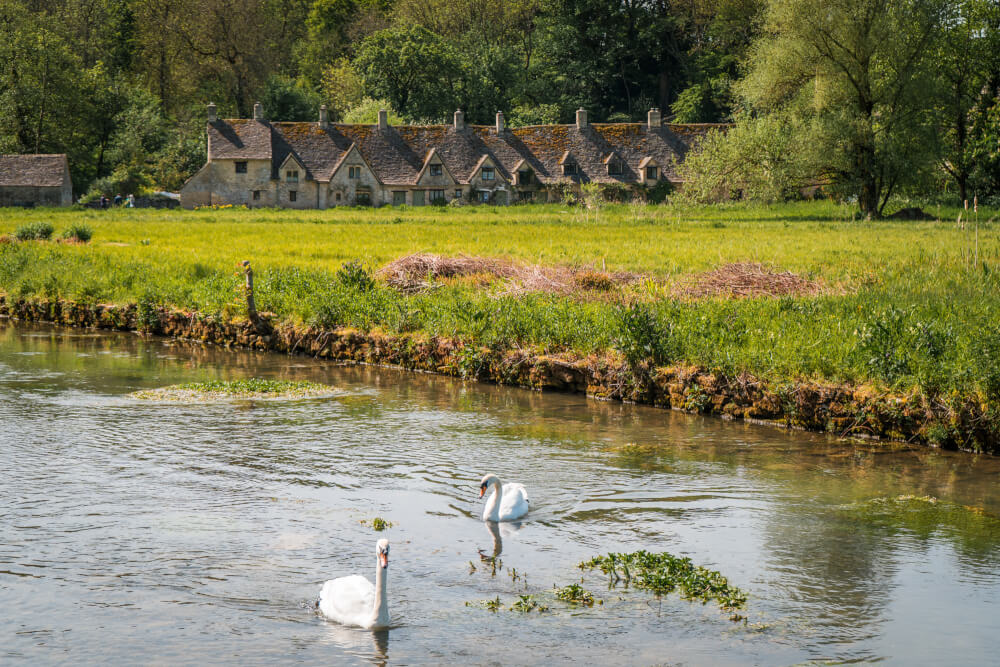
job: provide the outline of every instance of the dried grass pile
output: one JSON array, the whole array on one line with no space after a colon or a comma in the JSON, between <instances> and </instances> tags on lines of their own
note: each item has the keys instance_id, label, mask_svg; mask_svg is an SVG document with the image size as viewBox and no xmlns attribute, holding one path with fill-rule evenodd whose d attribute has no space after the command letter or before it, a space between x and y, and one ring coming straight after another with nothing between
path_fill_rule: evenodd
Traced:
<instances>
[{"instance_id":1,"label":"dried grass pile","mask_svg":"<svg viewBox=\"0 0 1000 667\"><path fill-rule=\"evenodd\" d=\"M388 285L405 292L415 292L435 288L437 280L466 277L484 277L484 283L499 281L505 283L504 293L529 292L539 291L566 294L583 289L598 290L610 290L614 285L632 282L639 278L635 274L598 272L591 268L547 267L495 258L465 256L449 257L425 253L417 253L395 260L381 269L378 274Z\"/></svg>"},{"instance_id":2,"label":"dried grass pile","mask_svg":"<svg viewBox=\"0 0 1000 667\"><path fill-rule=\"evenodd\" d=\"M818 295L828 291L823 284L788 271L779 272L759 263L749 262L739 262L724 265L712 271L696 275L678 283L675 290L679 296L690 298L701 298L721 296L736 298L747 298L765 296L805 296Z\"/></svg>"}]
</instances>

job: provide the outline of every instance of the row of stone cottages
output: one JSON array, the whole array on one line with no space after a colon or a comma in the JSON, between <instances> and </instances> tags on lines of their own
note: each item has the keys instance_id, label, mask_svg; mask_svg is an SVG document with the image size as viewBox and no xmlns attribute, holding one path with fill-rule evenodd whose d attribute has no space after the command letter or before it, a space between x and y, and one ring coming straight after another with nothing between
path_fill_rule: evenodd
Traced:
<instances>
[{"instance_id":1,"label":"row of stone cottages","mask_svg":"<svg viewBox=\"0 0 1000 667\"><path fill-rule=\"evenodd\" d=\"M455 111L453 125L389 126L386 111L381 111L376 125L330 123L325 106L320 108L318 122L269 122L258 102L252 119L217 119L215 104L208 105L208 161L181 189L181 205L186 208L210 205L245 205L249 207L326 208L342 205L421 205L450 202L455 199L503 205L518 201L547 201L560 196L566 187L577 188L581 182L616 183L635 189L651 188L664 181L677 182L675 167L695 138L715 126L663 124L659 110L649 110L647 123L589 123L586 110L578 110L575 124L506 128L502 112L497 114L495 126L466 125L462 111Z\"/></svg>"},{"instance_id":2,"label":"row of stone cottages","mask_svg":"<svg viewBox=\"0 0 1000 667\"><path fill-rule=\"evenodd\" d=\"M26 155L0 155L0 206L18 206L22 207L45 206L67 206L73 204L73 191L67 157L65 154L28 154Z\"/></svg>"}]
</instances>

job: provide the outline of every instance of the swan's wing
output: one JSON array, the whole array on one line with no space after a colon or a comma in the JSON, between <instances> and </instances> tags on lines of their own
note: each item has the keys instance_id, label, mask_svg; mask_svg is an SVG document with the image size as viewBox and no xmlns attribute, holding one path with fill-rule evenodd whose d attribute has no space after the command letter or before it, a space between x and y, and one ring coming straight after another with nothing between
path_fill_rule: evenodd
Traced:
<instances>
[{"instance_id":1,"label":"swan's wing","mask_svg":"<svg viewBox=\"0 0 1000 667\"><path fill-rule=\"evenodd\" d=\"M530 507L530 503L527 492L524 486L518 483L504 484L500 513L501 520L509 521L522 517L527 513Z\"/></svg>"},{"instance_id":2,"label":"swan's wing","mask_svg":"<svg viewBox=\"0 0 1000 667\"><path fill-rule=\"evenodd\" d=\"M374 607L375 587L369 580L359 574L326 581L321 590L319 608L324 615L339 622L347 624L361 624L371 617Z\"/></svg>"}]
</instances>

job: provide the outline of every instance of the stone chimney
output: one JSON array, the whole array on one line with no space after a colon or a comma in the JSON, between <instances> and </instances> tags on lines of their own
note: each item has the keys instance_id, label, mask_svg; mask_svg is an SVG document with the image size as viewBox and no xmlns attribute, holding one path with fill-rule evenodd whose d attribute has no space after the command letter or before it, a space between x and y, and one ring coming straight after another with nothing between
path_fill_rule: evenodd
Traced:
<instances>
[{"instance_id":1,"label":"stone chimney","mask_svg":"<svg viewBox=\"0 0 1000 667\"><path fill-rule=\"evenodd\" d=\"M217 121L217 106L213 103L209 103L207 107L207 119L208 123L213 123Z\"/></svg>"},{"instance_id":2,"label":"stone chimney","mask_svg":"<svg viewBox=\"0 0 1000 667\"><path fill-rule=\"evenodd\" d=\"M454 116L454 129L459 132L465 128L464 113L461 109L455 111Z\"/></svg>"},{"instance_id":3,"label":"stone chimney","mask_svg":"<svg viewBox=\"0 0 1000 667\"><path fill-rule=\"evenodd\" d=\"M582 131L588 124L588 120L587 111L581 108L576 111L576 123L577 129Z\"/></svg>"},{"instance_id":4,"label":"stone chimney","mask_svg":"<svg viewBox=\"0 0 1000 667\"><path fill-rule=\"evenodd\" d=\"M264 121L264 116L262 104L259 101L254 104L253 111L253 120Z\"/></svg>"},{"instance_id":5,"label":"stone chimney","mask_svg":"<svg viewBox=\"0 0 1000 667\"><path fill-rule=\"evenodd\" d=\"M326 130L329 126L329 121L328 110L326 105L321 105L319 109L319 128Z\"/></svg>"},{"instance_id":6,"label":"stone chimney","mask_svg":"<svg viewBox=\"0 0 1000 667\"><path fill-rule=\"evenodd\" d=\"M381 109L378 113L378 120L377 124L378 130L383 131L388 129L388 114L387 110Z\"/></svg>"},{"instance_id":7,"label":"stone chimney","mask_svg":"<svg viewBox=\"0 0 1000 667\"><path fill-rule=\"evenodd\" d=\"M653 129L660 128L662 124L661 119L661 114L659 109L653 108L648 111L648 128Z\"/></svg>"},{"instance_id":8,"label":"stone chimney","mask_svg":"<svg viewBox=\"0 0 1000 667\"><path fill-rule=\"evenodd\" d=\"M504 116L502 112L498 111L496 115L496 129L497 135L501 135L504 131L505 124L504 123Z\"/></svg>"}]
</instances>

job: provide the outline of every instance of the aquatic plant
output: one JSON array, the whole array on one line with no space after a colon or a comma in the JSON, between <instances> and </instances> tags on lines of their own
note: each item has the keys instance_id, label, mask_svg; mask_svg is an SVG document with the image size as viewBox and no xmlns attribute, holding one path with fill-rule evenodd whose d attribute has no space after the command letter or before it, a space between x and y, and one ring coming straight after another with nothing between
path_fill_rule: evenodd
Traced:
<instances>
[{"instance_id":1,"label":"aquatic plant","mask_svg":"<svg viewBox=\"0 0 1000 667\"><path fill-rule=\"evenodd\" d=\"M134 398L143 399L185 401L205 400L229 398L245 399L250 398L303 398L330 394L335 389L330 386L306 381L290 381L250 378L230 381L215 380L180 384L157 389L137 391L130 395Z\"/></svg>"},{"instance_id":2,"label":"aquatic plant","mask_svg":"<svg viewBox=\"0 0 1000 667\"><path fill-rule=\"evenodd\" d=\"M393 523L380 517L376 517L370 520L364 519L359 522L363 525L370 525L374 531L379 532L383 531L389 528L393 527Z\"/></svg>"},{"instance_id":3,"label":"aquatic plant","mask_svg":"<svg viewBox=\"0 0 1000 667\"><path fill-rule=\"evenodd\" d=\"M526 595L519 595L517 600L510 607L512 611L516 611L524 613L529 613L532 611L544 612L548 610L547 606L540 604L535 596L530 594Z\"/></svg>"},{"instance_id":4,"label":"aquatic plant","mask_svg":"<svg viewBox=\"0 0 1000 667\"><path fill-rule=\"evenodd\" d=\"M574 583L567 586L555 588L556 597L561 600L576 605L593 606L595 602L593 594L578 584ZM599 603L603 604L603 600Z\"/></svg>"},{"instance_id":5,"label":"aquatic plant","mask_svg":"<svg viewBox=\"0 0 1000 667\"><path fill-rule=\"evenodd\" d=\"M704 603L715 600L723 610L741 609L747 601L747 593L731 585L721 573L699 566L695 566L689 558L675 556L667 552L653 553L642 550L632 553L610 553L605 556L598 556L579 564L580 569L599 569L609 577L609 586L614 587L620 582L626 587L644 589L659 595L665 595L678 589L683 598L700 600Z\"/></svg>"},{"instance_id":6,"label":"aquatic plant","mask_svg":"<svg viewBox=\"0 0 1000 667\"><path fill-rule=\"evenodd\" d=\"M469 607L476 606L481 606L490 611L495 612L502 608L503 604L498 595L496 598L483 600L476 602L466 602L465 606Z\"/></svg>"}]
</instances>

